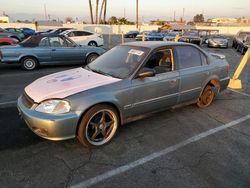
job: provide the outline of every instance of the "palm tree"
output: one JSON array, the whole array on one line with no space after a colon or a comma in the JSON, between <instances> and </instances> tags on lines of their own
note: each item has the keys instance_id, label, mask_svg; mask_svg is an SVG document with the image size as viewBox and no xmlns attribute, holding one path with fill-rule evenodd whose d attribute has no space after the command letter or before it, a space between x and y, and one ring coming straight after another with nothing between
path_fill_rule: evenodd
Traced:
<instances>
[{"instance_id":1,"label":"palm tree","mask_svg":"<svg viewBox=\"0 0 250 188\"><path fill-rule=\"evenodd\" d=\"M105 0L104 11L103 19L104 25L106 22L106 18L107 4L107 0Z\"/></svg>"},{"instance_id":2,"label":"palm tree","mask_svg":"<svg viewBox=\"0 0 250 188\"><path fill-rule=\"evenodd\" d=\"M91 0L89 0L89 4L90 12L91 20L91 24L95 23L94 22L93 17L92 5Z\"/></svg>"},{"instance_id":3,"label":"palm tree","mask_svg":"<svg viewBox=\"0 0 250 188\"><path fill-rule=\"evenodd\" d=\"M96 19L95 24L99 23L98 22L98 12L99 0L96 0Z\"/></svg>"},{"instance_id":4,"label":"palm tree","mask_svg":"<svg viewBox=\"0 0 250 188\"><path fill-rule=\"evenodd\" d=\"M99 18L98 25L100 23L102 18L101 19L102 15L103 9L104 8L105 0L102 1L101 9L99 14Z\"/></svg>"}]
</instances>

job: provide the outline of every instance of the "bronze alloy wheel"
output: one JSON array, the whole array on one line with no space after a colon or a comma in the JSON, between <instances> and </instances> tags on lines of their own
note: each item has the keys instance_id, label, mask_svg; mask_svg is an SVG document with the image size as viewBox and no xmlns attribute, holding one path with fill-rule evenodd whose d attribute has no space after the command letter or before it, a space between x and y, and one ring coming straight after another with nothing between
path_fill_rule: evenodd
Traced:
<instances>
[{"instance_id":1,"label":"bronze alloy wheel","mask_svg":"<svg viewBox=\"0 0 250 188\"><path fill-rule=\"evenodd\" d=\"M207 85L203 91L201 96L199 98L197 104L199 107L204 108L210 105L212 102L215 96L215 94L211 86L209 85Z\"/></svg>"},{"instance_id":2,"label":"bronze alloy wheel","mask_svg":"<svg viewBox=\"0 0 250 188\"><path fill-rule=\"evenodd\" d=\"M118 115L116 111L113 107L106 105L97 105L93 107L85 114L85 115L82 120L78 131L78 138L81 143L88 147L96 147L101 146L108 143L114 136L116 132L118 127L119 121Z\"/></svg>"}]
</instances>

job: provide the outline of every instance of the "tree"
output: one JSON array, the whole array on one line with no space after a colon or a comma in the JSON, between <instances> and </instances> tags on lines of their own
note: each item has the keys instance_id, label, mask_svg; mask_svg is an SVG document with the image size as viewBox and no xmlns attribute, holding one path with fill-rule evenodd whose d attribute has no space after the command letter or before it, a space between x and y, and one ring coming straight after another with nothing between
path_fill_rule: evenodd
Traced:
<instances>
[{"instance_id":1,"label":"tree","mask_svg":"<svg viewBox=\"0 0 250 188\"><path fill-rule=\"evenodd\" d=\"M99 16L98 25L100 23L102 18L101 19L102 15L103 9L104 8L105 0L103 0L102 3L100 12Z\"/></svg>"},{"instance_id":2,"label":"tree","mask_svg":"<svg viewBox=\"0 0 250 188\"><path fill-rule=\"evenodd\" d=\"M89 0L90 18L91 16L91 24L96 24L105 23L106 21L107 4L107 0L102 0L102 2L100 8L99 10L99 3L101 2L100 0L96 0L95 11L95 17L94 19L93 12L92 0ZM102 14L103 16L103 21L102 18Z\"/></svg>"},{"instance_id":3,"label":"tree","mask_svg":"<svg viewBox=\"0 0 250 188\"><path fill-rule=\"evenodd\" d=\"M105 1L104 10L103 21L105 25L106 22L106 18L107 4L107 0L103 0Z\"/></svg>"},{"instance_id":4,"label":"tree","mask_svg":"<svg viewBox=\"0 0 250 188\"><path fill-rule=\"evenodd\" d=\"M98 22L98 10L99 4L99 0L96 0L96 17L95 24L99 23Z\"/></svg>"},{"instance_id":5,"label":"tree","mask_svg":"<svg viewBox=\"0 0 250 188\"><path fill-rule=\"evenodd\" d=\"M204 22L204 18L203 14L198 14L193 17L193 21L196 23L197 22Z\"/></svg>"},{"instance_id":6,"label":"tree","mask_svg":"<svg viewBox=\"0 0 250 188\"><path fill-rule=\"evenodd\" d=\"M74 21L72 17L66 17L65 20L66 23L73 23Z\"/></svg>"},{"instance_id":7,"label":"tree","mask_svg":"<svg viewBox=\"0 0 250 188\"><path fill-rule=\"evenodd\" d=\"M89 6L90 10L91 24L95 23L94 22L93 17L93 12L91 0L89 0Z\"/></svg>"},{"instance_id":8,"label":"tree","mask_svg":"<svg viewBox=\"0 0 250 188\"><path fill-rule=\"evenodd\" d=\"M113 25L119 24L118 23L118 19L114 16L113 16L109 18L108 23L108 24Z\"/></svg>"}]
</instances>

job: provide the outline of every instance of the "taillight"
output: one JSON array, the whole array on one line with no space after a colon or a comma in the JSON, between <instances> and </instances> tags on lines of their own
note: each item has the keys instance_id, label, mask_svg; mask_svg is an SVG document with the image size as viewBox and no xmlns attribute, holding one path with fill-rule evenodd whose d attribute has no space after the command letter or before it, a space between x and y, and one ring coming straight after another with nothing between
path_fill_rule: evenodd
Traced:
<instances>
[{"instance_id":1,"label":"taillight","mask_svg":"<svg viewBox=\"0 0 250 188\"><path fill-rule=\"evenodd\" d=\"M229 74L230 65L228 63L227 68L227 74Z\"/></svg>"}]
</instances>

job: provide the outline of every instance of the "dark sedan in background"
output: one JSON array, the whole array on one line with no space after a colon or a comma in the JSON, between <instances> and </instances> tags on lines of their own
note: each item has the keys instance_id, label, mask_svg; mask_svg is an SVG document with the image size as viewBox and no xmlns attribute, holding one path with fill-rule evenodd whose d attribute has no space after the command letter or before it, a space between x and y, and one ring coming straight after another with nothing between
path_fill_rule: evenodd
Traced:
<instances>
[{"instance_id":1,"label":"dark sedan in background","mask_svg":"<svg viewBox=\"0 0 250 188\"><path fill-rule=\"evenodd\" d=\"M25 36L22 32L8 31L2 28L0 28L0 38L14 38L18 40L19 42L25 39Z\"/></svg>"},{"instance_id":2,"label":"dark sedan in background","mask_svg":"<svg viewBox=\"0 0 250 188\"><path fill-rule=\"evenodd\" d=\"M238 46L238 44L242 43L242 42L247 35L250 35L250 31L240 31L234 36L232 46L232 48L233 46L236 50Z\"/></svg>"},{"instance_id":3,"label":"dark sedan in background","mask_svg":"<svg viewBox=\"0 0 250 188\"><path fill-rule=\"evenodd\" d=\"M248 49L250 45L250 35L246 35L241 42L238 43L237 47L237 51L239 51L243 56L245 54Z\"/></svg>"},{"instance_id":4,"label":"dark sedan in background","mask_svg":"<svg viewBox=\"0 0 250 188\"><path fill-rule=\"evenodd\" d=\"M74 42L68 38L62 35L54 34L42 34L40 35L36 35L32 36L15 46L6 46L0 47L0 62L3 63L10 64L17 63L21 65L24 70L33 70L40 65L53 64L51 65L64 64L81 64L81 65L90 63L100 55L106 51L104 49L95 47L82 46L78 45Z\"/></svg>"},{"instance_id":5,"label":"dark sedan in background","mask_svg":"<svg viewBox=\"0 0 250 188\"><path fill-rule=\"evenodd\" d=\"M140 33L137 31L131 31L127 32L124 36L126 38L134 38Z\"/></svg>"},{"instance_id":6,"label":"dark sedan in background","mask_svg":"<svg viewBox=\"0 0 250 188\"><path fill-rule=\"evenodd\" d=\"M152 32L146 32L141 34L136 37L136 41L142 41L143 39L143 34L144 36L144 41L163 41L164 35L162 33L154 31L150 31Z\"/></svg>"},{"instance_id":7,"label":"dark sedan in background","mask_svg":"<svg viewBox=\"0 0 250 188\"><path fill-rule=\"evenodd\" d=\"M199 34L200 33L192 31L190 32L184 32L180 39L179 38L179 42L181 42L192 43L200 46L202 43L202 39Z\"/></svg>"},{"instance_id":8,"label":"dark sedan in background","mask_svg":"<svg viewBox=\"0 0 250 188\"><path fill-rule=\"evenodd\" d=\"M6 28L4 29L10 32L21 33L26 37L24 38L26 38L35 34L35 30L28 28Z\"/></svg>"}]
</instances>

